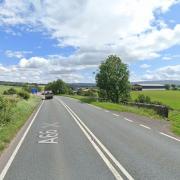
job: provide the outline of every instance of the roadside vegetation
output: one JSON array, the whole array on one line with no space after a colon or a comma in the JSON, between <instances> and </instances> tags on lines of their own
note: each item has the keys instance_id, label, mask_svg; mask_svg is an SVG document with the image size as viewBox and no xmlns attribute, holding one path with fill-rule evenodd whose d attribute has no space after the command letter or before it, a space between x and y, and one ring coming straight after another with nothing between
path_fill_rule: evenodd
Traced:
<instances>
[{"instance_id":1,"label":"roadside vegetation","mask_svg":"<svg viewBox=\"0 0 180 180\"><path fill-rule=\"evenodd\" d=\"M72 90L66 83L61 80L58 80L48 84L44 89L51 90L55 93L53 94L64 95L77 99L84 103L88 103L110 110L118 111L123 112L129 112L149 117L153 119L164 119L169 120L171 125L171 129L175 134L180 136L180 94L179 87L173 84L169 85L165 85L166 90L162 91L161 90L155 91L142 91L142 87L135 85L131 86L129 80L129 73L128 66L122 62L122 61L119 57L114 55L111 55L101 63L98 71L95 78L97 87L95 88L83 88ZM169 114L167 113L169 109Z\"/></svg>"},{"instance_id":2,"label":"roadside vegetation","mask_svg":"<svg viewBox=\"0 0 180 180\"><path fill-rule=\"evenodd\" d=\"M31 95L26 91L20 87L2 86L0 86L0 152L5 148L18 131L23 125L30 116L34 110L38 105L39 104L41 99L37 96Z\"/></svg>"},{"instance_id":3,"label":"roadside vegetation","mask_svg":"<svg viewBox=\"0 0 180 180\"><path fill-rule=\"evenodd\" d=\"M64 96L80 100L81 102L91 104L105 109L114 111L123 112L129 112L145 116L152 118L158 119L162 119L162 117L161 117L154 112L153 110L144 108L139 108L125 105L121 104L114 103L110 102L103 102L97 101L97 99L91 97L87 97L76 95L66 95Z\"/></svg>"}]
</instances>

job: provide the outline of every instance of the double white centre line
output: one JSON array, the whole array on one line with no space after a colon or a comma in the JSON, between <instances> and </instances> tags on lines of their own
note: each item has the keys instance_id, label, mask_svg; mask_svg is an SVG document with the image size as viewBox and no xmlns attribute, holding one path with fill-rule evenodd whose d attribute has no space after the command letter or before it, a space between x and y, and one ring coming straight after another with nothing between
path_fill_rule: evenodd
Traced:
<instances>
[{"instance_id":1,"label":"double white centre line","mask_svg":"<svg viewBox=\"0 0 180 180\"><path fill-rule=\"evenodd\" d=\"M117 180L124 180L118 171L119 170L123 173L126 178L130 180L134 180L134 179L126 170L119 162L110 152L101 142L91 131L82 121L75 113L76 112L73 112L71 108L65 104L62 100L57 99L65 108L69 113L78 125L84 134L90 142L94 148L103 160L109 169ZM110 161L110 160L115 164L118 169L118 170L114 167Z\"/></svg>"}]
</instances>

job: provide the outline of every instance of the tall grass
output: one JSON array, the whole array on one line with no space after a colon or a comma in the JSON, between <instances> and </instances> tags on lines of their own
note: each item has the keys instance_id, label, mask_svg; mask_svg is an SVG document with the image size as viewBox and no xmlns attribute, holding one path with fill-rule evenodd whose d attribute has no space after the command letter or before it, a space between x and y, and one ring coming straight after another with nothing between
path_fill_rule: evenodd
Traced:
<instances>
[{"instance_id":1,"label":"tall grass","mask_svg":"<svg viewBox=\"0 0 180 180\"><path fill-rule=\"evenodd\" d=\"M8 122L1 124L0 125L0 152L5 148L14 136L23 125L38 105L39 104L41 99L40 98L35 96L31 96L29 100L28 101L23 99L19 99L19 100L16 105L12 109L12 113L13 113L9 121L10 122Z\"/></svg>"}]
</instances>

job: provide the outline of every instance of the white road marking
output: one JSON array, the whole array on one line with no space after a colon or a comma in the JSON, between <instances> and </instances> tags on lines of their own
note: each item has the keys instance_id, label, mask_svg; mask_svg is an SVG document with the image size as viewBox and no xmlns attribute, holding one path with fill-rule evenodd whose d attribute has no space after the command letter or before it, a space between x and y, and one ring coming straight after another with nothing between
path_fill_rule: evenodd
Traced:
<instances>
[{"instance_id":1,"label":"white road marking","mask_svg":"<svg viewBox=\"0 0 180 180\"><path fill-rule=\"evenodd\" d=\"M38 114L44 102L44 100L38 109L36 113L30 123L23 135L21 139L13 152L7 163L2 171L0 175L0 180L3 180L5 176L13 161L24 140L30 129Z\"/></svg>"},{"instance_id":2,"label":"white road marking","mask_svg":"<svg viewBox=\"0 0 180 180\"><path fill-rule=\"evenodd\" d=\"M140 126L146 128L147 129L151 129L151 128L142 124L140 124Z\"/></svg>"},{"instance_id":3,"label":"white road marking","mask_svg":"<svg viewBox=\"0 0 180 180\"><path fill-rule=\"evenodd\" d=\"M53 129L54 130L40 131L39 132L39 138L42 139L37 142L40 144L58 144L58 141L55 140L58 140L58 131Z\"/></svg>"},{"instance_id":4,"label":"white road marking","mask_svg":"<svg viewBox=\"0 0 180 180\"><path fill-rule=\"evenodd\" d=\"M127 118L123 118L127 121L130 122L134 122L134 121Z\"/></svg>"},{"instance_id":5,"label":"white road marking","mask_svg":"<svg viewBox=\"0 0 180 180\"><path fill-rule=\"evenodd\" d=\"M178 139L174 137L169 135L162 132L160 132L160 134L170 138L180 142L180 139Z\"/></svg>"},{"instance_id":6,"label":"white road marking","mask_svg":"<svg viewBox=\"0 0 180 180\"><path fill-rule=\"evenodd\" d=\"M106 157L105 155L98 146L99 145L107 155L115 164L124 175L130 180L134 180L134 179L126 170L117 160L110 152L100 141L90 130L82 121L64 102L58 99L57 99L66 109L68 111L75 121L79 126L85 135L91 143L95 149L104 161L117 180L121 180L123 179L114 167ZM94 141L95 139L96 143ZM93 137L93 141L92 139Z\"/></svg>"},{"instance_id":7,"label":"white road marking","mask_svg":"<svg viewBox=\"0 0 180 180\"><path fill-rule=\"evenodd\" d=\"M113 113L113 115L118 117L120 115Z\"/></svg>"},{"instance_id":8,"label":"white road marking","mask_svg":"<svg viewBox=\"0 0 180 180\"><path fill-rule=\"evenodd\" d=\"M107 110L105 110L105 112L110 112Z\"/></svg>"},{"instance_id":9,"label":"white road marking","mask_svg":"<svg viewBox=\"0 0 180 180\"><path fill-rule=\"evenodd\" d=\"M91 104L87 104L90 106L97 109L102 109L99 107L95 106Z\"/></svg>"}]
</instances>

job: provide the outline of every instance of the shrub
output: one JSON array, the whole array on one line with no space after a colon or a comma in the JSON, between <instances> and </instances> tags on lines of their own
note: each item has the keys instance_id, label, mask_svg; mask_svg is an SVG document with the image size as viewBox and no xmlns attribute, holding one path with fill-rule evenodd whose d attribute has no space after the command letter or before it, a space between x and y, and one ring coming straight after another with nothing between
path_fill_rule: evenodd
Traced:
<instances>
[{"instance_id":1,"label":"shrub","mask_svg":"<svg viewBox=\"0 0 180 180\"><path fill-rule=\"evenodd\" d=\"M12 99L1 96L0 97L0 125L4 124L10 121L11 120L13 108L14 108L16 104L16 100L14 98Z\"/></svg>"},{"instance_id":2,"label":"shrub","mask_svg":"<svg viewBox=\"0 0 180 180\"><path fill-rule=\"evenodd\" d=\"M151 100L149 96L146 96L142 94L140 94L136 100L135 101L135 102L140 103L145 103L150 104L151 102Z\"/></svg>"},{"instance_id":3,"label":"shrub","mask_svg":"<svg viewBox=\"0 0 180 180\"><path fill-rule=\"evenodd\" d=\"M30 98L30 94L26 91L21 91L17 93L19 94L18 95L22 98L26 100L28 100Z\"/></svg>"},{"instance_id":4,"label":"shrub","mask_svg":"<svg viewBox=\"0 0 180 180\"><path fill-rule=\"evenodd\" d=\"M16 89L12 88L11 88L7 90L5 90L3 94L6 95L13 95L17 93Z\"/></svg>"}]
</instances>

